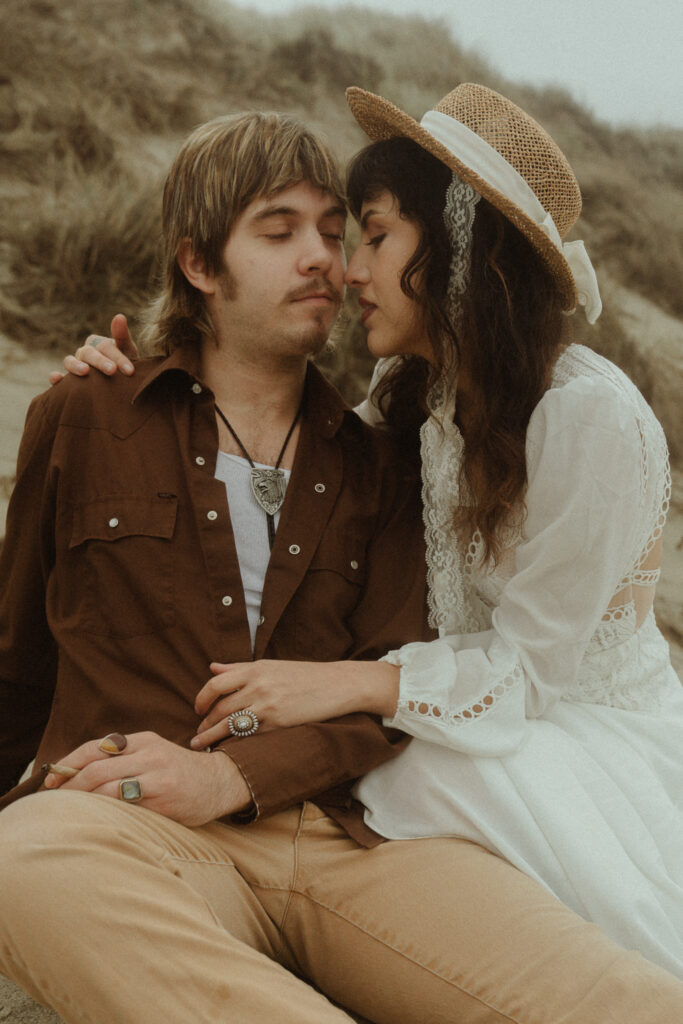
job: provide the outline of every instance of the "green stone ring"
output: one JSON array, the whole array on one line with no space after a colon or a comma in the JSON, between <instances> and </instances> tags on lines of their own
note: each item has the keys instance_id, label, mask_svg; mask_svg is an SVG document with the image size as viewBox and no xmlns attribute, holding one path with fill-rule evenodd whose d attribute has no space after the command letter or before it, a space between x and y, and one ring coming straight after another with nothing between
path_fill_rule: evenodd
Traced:
<instances>
[{"instance_id":1,"label":"green stone ring","mask_svg":"<svg viewBox=\"0 0 683 1024\"><path fill-rule=\"evenodd\" d=\"M260 723L258 718L255 713L248 709L244 709L233 713L227 717L228 727L232 735L236 737L242 737L249 736L257 732Z\"/></svg>"},{"instance_id":2,"label":"green stone ring","mask_svg":"<svg viewBox=\"0 0 683 1024\"><path fill-rule=\"evenodd\" d=\"M129 777L120 780L119 785L120 798L125 801L130 802L136 802L142 799L142 789L140 781L136 778Z\"/></svg>"}]
</instances>

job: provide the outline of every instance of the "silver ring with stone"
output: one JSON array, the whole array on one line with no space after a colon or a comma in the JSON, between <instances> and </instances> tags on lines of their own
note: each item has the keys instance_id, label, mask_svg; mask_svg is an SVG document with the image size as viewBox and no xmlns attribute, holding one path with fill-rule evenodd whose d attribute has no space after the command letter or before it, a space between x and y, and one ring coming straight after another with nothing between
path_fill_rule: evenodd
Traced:
<instances>
[{"instance_id":1,"label":"silver ring with stone","mask_svg":"<svg viewBox=\"0 0 683 1024\"><path fill-rule=\"evenodd\" d=\"M131 777L120 779L119 786L119 790L120 798L127 802L137 802L142 799L143 794L141 784L138 778Z\"/></svg>"},{"instance_id":2,"label":"silver ring with stone","mask_svg":"<svg viewBox=\"0 0 683 1024\"><path fill-rule=\"evenodd\" d=\"M255 734L258 730L260 723L258 718L254 712L248 709L243 709L229 715L227 718L228 727L231 734L236 737L245 737Z\"/></svg>"}]
</instances>

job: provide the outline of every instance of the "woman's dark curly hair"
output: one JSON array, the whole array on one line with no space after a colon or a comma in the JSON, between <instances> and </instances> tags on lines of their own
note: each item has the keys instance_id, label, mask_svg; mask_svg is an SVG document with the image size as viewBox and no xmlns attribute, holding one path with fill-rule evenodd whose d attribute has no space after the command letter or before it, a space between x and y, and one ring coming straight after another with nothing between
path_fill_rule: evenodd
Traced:
<instances>
[{"instance_id":1,"label":"woman's dark curly hair","mask_svg":"<svg viewBox=\"0 0 683 1024\"><path fill-rule=\"evenodd\" d=\"M378 384L374 397L409 458L419 459L419 428L428 415L426 397L432 383L456 362L458 374L456 419L465 443L460 493L470 493L472 502L454 510L455 523L463 539L478 530L483 540L485 560L496 561L501 553L500 528L511 511L522 507L527 480L525 442L530 415L551 382L552 367L562 347L562 299L554 280L538 253L514 225L482 197L477 204L472 241L470 277L460 326L450 323L447 311L450 246L443 218L446 191L452 176L450 169L410 139L396 138L370 144L355 157L348 171L347 190L351 211L358 218L362 205L387 189L396 198L402 216L416 222L421 234L419 245L402 273L401 289L417 303L421 320L434 354L433 366L418 356L404 356Z\"/></svg>"}]
</instances>

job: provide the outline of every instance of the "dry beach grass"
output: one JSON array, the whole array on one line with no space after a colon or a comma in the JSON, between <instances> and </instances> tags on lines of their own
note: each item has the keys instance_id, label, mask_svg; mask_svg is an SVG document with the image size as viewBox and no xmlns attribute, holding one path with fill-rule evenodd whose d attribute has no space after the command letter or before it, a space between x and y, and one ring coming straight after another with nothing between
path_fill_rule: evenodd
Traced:
<instances>
[{"instance_id":1,"label":"dry beach grass","mask_svg":"<svg viewBox=\"0 0 683 1024\"><path fill-rule=\"evenodd\" d=\"M658 591L657 613L671 643L679 673L683 671L683 406L680 395L683 378L683 132L612 130L560 91L540 92L505 81L474 53L463 50L443 26L417 18L403 19L358 8L332 13L313 8L271 19L217 0L60 0L4 0L0 58L0 212L3 228L0 253L0 537L24 414L31 396L46 386L46 373L90 331L104 331L114 311L138 315L154 282L158 199L163 171L182 136L195 124L214 115L251 107L289 109L323 130L343 159L364 142L342 99L344 87L352 83L381 93L418 117L459 81L479 81L505 92L540 119L566 151L582 184L586 203L575 236L585 238L595 260L605 299L605 313L593 331L574 324L577 336L619 363L641 387L665 425L675 466L674 500L666 537L664 575ZM353 307L337 351L322 358L324 366L352 402L361 396L371 368ZM0 1022L51 1024L58 1019L0 978Z\"/></svg>"}]
</instances>

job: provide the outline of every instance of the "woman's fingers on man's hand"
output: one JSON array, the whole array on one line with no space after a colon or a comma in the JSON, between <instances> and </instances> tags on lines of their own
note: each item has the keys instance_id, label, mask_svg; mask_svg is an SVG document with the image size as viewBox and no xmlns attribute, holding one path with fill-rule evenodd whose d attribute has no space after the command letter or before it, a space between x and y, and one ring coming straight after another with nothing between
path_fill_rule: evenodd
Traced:
<instances>
[{"instance_id":1,"label":"woman's fingers on man's hand","mask_svg":"<svg viewBox=\"0 0 683 1024\"><path fill-rule=\"evenodd\" d=\"M232 734L228 722L227 715L234 709L230 708L225 714L221 714L218 710L211 716L211 720L205 719L198 728L197 734L190 740L190 745L193 750L203 750L209 747L223 739L229 738Z\"/></svg>"}]
</instances>

